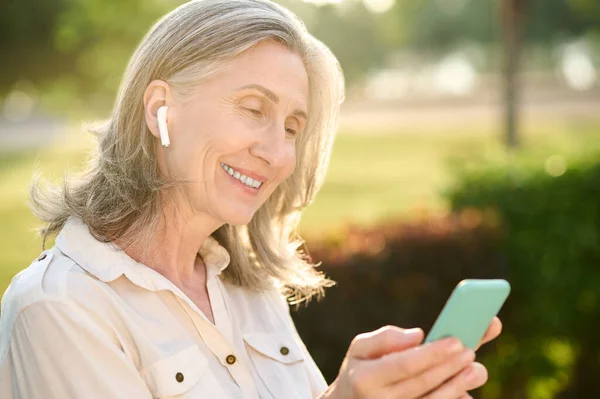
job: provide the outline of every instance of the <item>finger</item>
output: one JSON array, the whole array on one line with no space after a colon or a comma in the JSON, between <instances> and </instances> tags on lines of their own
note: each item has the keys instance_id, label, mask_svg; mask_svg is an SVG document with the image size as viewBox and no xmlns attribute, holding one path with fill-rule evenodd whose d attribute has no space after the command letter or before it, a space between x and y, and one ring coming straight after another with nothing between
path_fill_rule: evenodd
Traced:
<instances>
[{"instance_id":1,"label":"finger","mask_svg":"<svg viewBox=\"0 0 600 399\"><path fill-rule=\"evenodd\" d=\"M497 317L494 317L494 318L490 324L482 340L484 344L485 343L488 342L494 339L498 336L499 336L502 330L502 324L501 320Z\"/></svg>"},{"instance_id":2,"label":"finger","mask_svg":"<svg viewBox=\"0 0 600 399\"><path fill-rule=\"evenodd\" d=\"M394 385L394 389L398 394L402 393L409 397L421 397L434 390L469 366L473 361L475 357L474 351L470 349L465 349L444 362L424 371L424 372ZM456 399L465 393L467 389L462 389L462 391L457 391L452 395L448 394L442 398L446 399ZM392 394L391 397L397 397Z\"/></svg>"},{"instance_id":3,"label":"finger","mask_svg":"<svg viewBox=\"0 0 600 399\"><path fill-rule=\"evenodd\" d=\"M433 367L442 363L462 352L464 348L463 344L456 338L446 338L441 340L429 343L415 348L411 348L401 352L392 353L375 360L365 361L363 365L366 373L373 376L374 383L382 385L397 383L418 375Z\"/></svg>"},{"instance_id":4,"label":"finger","mask_svg":"<svg viewBox=\"0 0 600 399\"><path fill-rule=\"evenodd\" d=\"M464 395L459 398L461 399L473 399L473 397L469 394L468 393L464 394Z\"/></svg>"},{"instance_id":5,"label":"finger","mask_svg":"<svg viewBox=\"0 0 600 399\"><path fill-rule=\"evenodd\" d=\"M502 322L498 317L494 317L484 336L475 349L478 350L482 345L491 341L499 336L502 330Z\"/></svg>"},{"instance_id":6,"label":"finger","mask_svg":"<svg viewBox=\"0 0 600 399\"><path fill-rule=\"evenodd\" d=\"M423 331L418 328L406 330L395 326L385 326L375 331L358 335L352 342L348 351L348 356L352 358L361 359L374 359L390 353L402 351L420 344L423 339Z\"/></svg>"},{"instance_id":7,"label":"finger","mask_svg":"<svg viewBox=\"0 0 600 399\"><path fill-rule=\"evenodd\" d=\"M482 364L477 362L473 362L471 366L470 366L475 376L472 383L468 383L467 390L472 390L480 387L486 383L488 378L488 372L486 367Z\"/></svg>"},{"instance_id":8,"label":"finger","mask_svg":"<svg viewBox=\"0 0 600 399\"><path fill-rule=\"evenodd\" d=\"M434 391L423 397L423 399L442 399L459 397L469 390L477 388L483 385L487 380L487 371L484 366L479 363L474 363L465 368L459 373L446 382Z\"/></svg>"}]
</instances>

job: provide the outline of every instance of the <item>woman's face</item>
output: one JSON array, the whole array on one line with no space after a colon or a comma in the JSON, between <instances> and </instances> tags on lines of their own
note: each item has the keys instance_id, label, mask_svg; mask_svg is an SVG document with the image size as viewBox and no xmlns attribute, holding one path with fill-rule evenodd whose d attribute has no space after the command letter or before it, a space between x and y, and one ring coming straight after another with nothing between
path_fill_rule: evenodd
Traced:
<instances>
[{"instance_id":1,"label":"woman's face","mask_svg":"<svg viewBox=\"0 0 600 399\"><path fill-rule=\"evenodd\" d=\"M171 144L167 149L159 148L159 162L164 174L190 182L184 186L183 206L195 213L207 213L218 223L246 224L282 181L293 173L295 166L295 148L296 138L303 134L306 125L309 89L307 73L301 57L275 41L263 41L230 62L225 70L198 85L189 97L169 103L168 122Z\"/></svg>"}]
</instances>

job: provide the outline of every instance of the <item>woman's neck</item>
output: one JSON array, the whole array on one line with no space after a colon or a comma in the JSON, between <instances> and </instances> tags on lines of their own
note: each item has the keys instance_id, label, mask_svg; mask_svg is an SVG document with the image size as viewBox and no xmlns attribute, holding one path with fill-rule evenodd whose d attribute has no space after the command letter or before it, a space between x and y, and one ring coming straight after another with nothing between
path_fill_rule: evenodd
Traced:
<instances>
[{"instance_id":1,"label":"woman's neck","mask_svg":"<svg viewBox=\"0 0 600 399\"><path fill-rule=\"evenodd\" d=\"M167 278L179 287L184 287L192 281L197 280L198 276L205 276L205 268L202 259L198 255L198 251L204 242L219 226L208 214L184 214L176 208L172 207L164 209L164 213L159 218L155 226L147 227L153 231L144 231L139 234L133 233L135 238L130 245L123 248L126 254L136 261L152 268Z\"/></svg>"}]
</instances>

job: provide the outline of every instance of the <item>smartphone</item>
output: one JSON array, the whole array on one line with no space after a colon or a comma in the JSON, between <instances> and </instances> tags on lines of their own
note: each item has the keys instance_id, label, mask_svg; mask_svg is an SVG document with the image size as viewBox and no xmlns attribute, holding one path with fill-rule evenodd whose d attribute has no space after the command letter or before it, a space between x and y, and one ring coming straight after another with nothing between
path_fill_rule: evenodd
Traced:
<instances>
[{"instance_id":1,"label":"smartphone","mask_svg":"<svg viewBox=\"0 0 600 399\"><path fill-rule=\"evenodd\" d=\"M452 336L459 338L465 346L474 350L482 339L490 324L503 305L510 292L510 284L504 279L466 279L458 283L425 339L425 343Z\"/></svg>"}]
</instances>

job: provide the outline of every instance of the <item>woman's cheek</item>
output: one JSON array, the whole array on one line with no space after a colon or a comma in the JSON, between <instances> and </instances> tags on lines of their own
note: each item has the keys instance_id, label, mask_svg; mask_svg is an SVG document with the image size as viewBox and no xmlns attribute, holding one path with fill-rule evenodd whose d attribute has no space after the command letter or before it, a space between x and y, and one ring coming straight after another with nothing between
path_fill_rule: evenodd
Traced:
<instances>
[{"instance_id":1,"label":"woman's cheek","mask_svg":"<svg viewBox=\"0 0 600 399\"><path fill-rule=\"evenodd\" d=\"M288 148L288 152L286 166L286 170L287 168L285 175L286 178L290 176L294 171L296 167L296 145L294 141L292 141L290 146Z\"/></svg>"}]
</instances>

